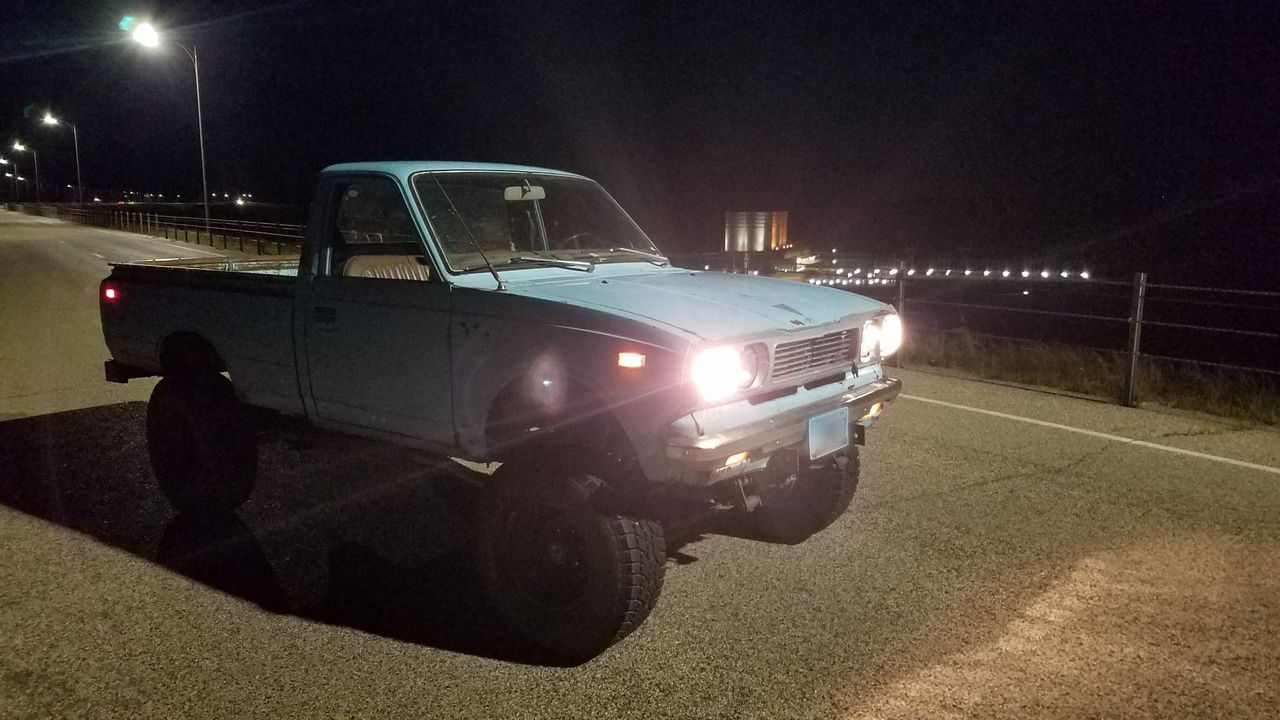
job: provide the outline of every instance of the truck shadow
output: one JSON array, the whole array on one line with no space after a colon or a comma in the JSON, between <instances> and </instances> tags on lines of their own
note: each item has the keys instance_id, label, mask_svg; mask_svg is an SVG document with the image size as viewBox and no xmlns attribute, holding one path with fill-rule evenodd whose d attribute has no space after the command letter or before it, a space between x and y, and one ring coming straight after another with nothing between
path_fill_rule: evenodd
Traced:
<instances>
[{"instance_id":1,"label":"truck shadow","mask_svg":"<svg viewBox=\"0 0 1280 720\"><path fill-rule=\"evenodd\" d=\"M468 527L459 509L468 497L457 465L398 448L339 435L308 435L304 443L269 434L260 436L260 474L254 497L237 512L207 515L175 514L160 494L150 471L144 434L145 403L133 402L0 422L0 504L86 534L266 610L352 628L398 640L478 656L526 664L556 664L504 627L486 600L471 557ZM676 565L693 561L677 543L671 550Z\"/></svg>"}]
</instances>

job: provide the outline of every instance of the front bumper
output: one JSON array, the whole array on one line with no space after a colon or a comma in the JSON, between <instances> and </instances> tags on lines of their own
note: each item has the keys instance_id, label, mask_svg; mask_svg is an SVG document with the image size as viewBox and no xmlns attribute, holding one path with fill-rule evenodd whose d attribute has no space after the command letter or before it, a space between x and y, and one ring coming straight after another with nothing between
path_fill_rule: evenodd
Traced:
<instances>
[{"instance_id":1,"label":"front bumper","mask_svg":"<svg viewBox=\"0 0 1280 720\"><path fill-rule=\"evenodd\" d=\"M682 480L686 482L705 483L713 482L744 473L736 472L731 475L724 473L726 460L739 453L748 452L750 459L741 470L749 473L751 465L765 462L768 455L780 449L798 445L806 440L809 418L845 406L849 407L851 423L856 426L875 404L891 402L901 392L901 381L894 378L882 377L843 393L754 422L729 429L689 438L681 437L667 439L665 449L668 462L675 465Z\"/></svg>"}]
</instances>

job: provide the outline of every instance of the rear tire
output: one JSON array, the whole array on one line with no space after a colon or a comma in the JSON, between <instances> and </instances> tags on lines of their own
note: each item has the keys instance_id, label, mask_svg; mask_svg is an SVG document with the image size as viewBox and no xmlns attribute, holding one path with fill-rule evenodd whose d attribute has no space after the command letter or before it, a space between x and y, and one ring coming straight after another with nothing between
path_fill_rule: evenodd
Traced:
<instances>
[{"instance_id":1,"label":"rear tire","mask_svg":"<svg viewBox=\"0 0 1280 720\"><path fill-rule=\"evenodd\" d=\"M659 522L616 514L599 507L605 484L597 478L587 475L571 478L516 478L497 482L477 521L478 561L491 600L509 627L565 664L577 664L593 658L640 626L655 606L663 583L666 557L663 530Z\"/></svg>"},{"instance_id":2,"label":"rear tire","mask_svg":"<svg viewBox=\"0 0 1280 720\"><path fill-rule=\"evenodd\" d=\"M221 512L231 510L243 504L252 493L257 469L256 434L235 394L231 383L221 375L166 376L155 387L148 405L146 424L150 459L160 490L179 512Z\"/></svg>"},{"instance_id":3,"label":"rear tire","mask_svg":"<svg viewBox=\"0 0 1280 720\"><path fill-rule=\"evenodd\" d=\"M847 510L858 486L860 470L858 448L851 446L846 450L824 459L802 471L791 485L772 488L761 492L762 505L751 513L760 535L771 541L788 544L798 544L831 525Z\"/></svg>"}]
</instances>

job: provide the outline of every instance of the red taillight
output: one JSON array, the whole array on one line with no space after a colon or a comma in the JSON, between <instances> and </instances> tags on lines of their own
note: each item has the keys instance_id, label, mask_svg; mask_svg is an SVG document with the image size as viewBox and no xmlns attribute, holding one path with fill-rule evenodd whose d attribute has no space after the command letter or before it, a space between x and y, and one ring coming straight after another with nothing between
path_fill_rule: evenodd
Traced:
<instances>
[{"instance_id":1,"label":"red taillight","mask_svg":"<svg viewBox=\"0 0 1280 720\"><path fill-rule=\"evenodd\" d=\"M103 287L103 298L105 302L115 302L119 296L118 288L108 285Z\"/></svg>"}]
</instances>

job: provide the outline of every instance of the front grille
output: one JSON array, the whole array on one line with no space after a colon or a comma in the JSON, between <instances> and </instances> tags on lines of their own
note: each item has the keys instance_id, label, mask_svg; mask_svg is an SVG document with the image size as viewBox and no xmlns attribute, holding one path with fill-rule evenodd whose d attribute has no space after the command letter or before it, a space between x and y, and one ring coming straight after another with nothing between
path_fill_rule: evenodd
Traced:
<instances>
[{"instance_id":1,"label":"front grille","mask_svg":"<svg viewBox=\"0 0 1280 720\"><path fill-rule=\"evenodd\" d=\"M806 374L812 370L837 366L852 367L856 332L851 329L830 333L816 338L780 343L775 346L771 377L774 382Z\"/></svg>"}]
</instances>

